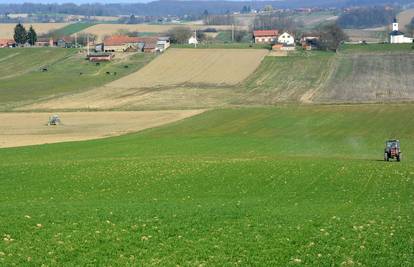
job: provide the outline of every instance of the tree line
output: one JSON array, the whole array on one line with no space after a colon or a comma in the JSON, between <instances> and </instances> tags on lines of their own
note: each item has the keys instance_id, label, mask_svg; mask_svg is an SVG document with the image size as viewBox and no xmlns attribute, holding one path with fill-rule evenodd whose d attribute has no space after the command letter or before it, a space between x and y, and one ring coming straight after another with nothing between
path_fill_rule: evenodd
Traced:
<instances>
[{"instance_id":1,"label":"tree line","mask_svg":"<svg viewBox=\"0 0 414 267\"><path fill-rule=\"evenodd\" d=\"M338 25L344 28L357 28L357 29L378 27L388 25L392 22L396 15L396 11L397 10L383 7L366 7L364 8L355 8L341 14L337 21Z\"/></svg>"},{"instance_id":2,"label":"tree line","mask_svg":"<svg viewBox=\"0 0 414 267\"><path fill-rule=\"evenodd\" d=\"M14 41L19 45L23 45L27 44L34 45L37 41L37 34L33 26L30 26L29 30L27 31L25 27L20 23L19 23L15 26L14 31Z\"/></svg>"}]
</instances>

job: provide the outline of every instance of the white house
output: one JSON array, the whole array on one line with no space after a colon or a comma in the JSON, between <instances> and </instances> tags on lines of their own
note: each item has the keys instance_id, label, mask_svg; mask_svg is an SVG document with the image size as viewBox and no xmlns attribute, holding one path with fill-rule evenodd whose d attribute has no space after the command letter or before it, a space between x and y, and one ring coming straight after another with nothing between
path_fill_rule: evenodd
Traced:
<instances>
[{"instance_id":1,"label":"white house","mask_svg":"<svg viewBox=\"0 0 414 267\"><path fill-rule=\"evenodd\" d=\"M390 34L390 43L393 44L412 43L414 42L414 38L412 38L406 37L404 33L400 31L399 30L399 24L395 18L394 21L392 25L393 30Z\"/></svg>"},{"instance_id":2,"label":"white house","mask_svg":"<svg viewBox=\"0 0 414 267\"><path fill-rule=\"evenodd\" d=\"M170 38L168 37L159 37L157 43L157 49L158 51L163 52L170 47Z\"/></svg>"},{"instance_id":3,"label":"white house","mask_svg":"<svg viewBox=\"0 0 414 267\"><path fill-rule=\"evenodd\" d=\"M283 44L290 46L294 45L295 44L295 40L293 36L290 34L286 32L283 33L283 34L278 37L278 43Z\"/></svg>"},{"instance_id":4,"label":"white house","mask_svg":"<svg viewBox=\"0 0 414 267\"><path fill-rule=\"evenodd\" d=\"M195 45L197 45L199 43L196 37L195 36L191 36L188 41L188 44Z\"/></svg>"}]
</instances>

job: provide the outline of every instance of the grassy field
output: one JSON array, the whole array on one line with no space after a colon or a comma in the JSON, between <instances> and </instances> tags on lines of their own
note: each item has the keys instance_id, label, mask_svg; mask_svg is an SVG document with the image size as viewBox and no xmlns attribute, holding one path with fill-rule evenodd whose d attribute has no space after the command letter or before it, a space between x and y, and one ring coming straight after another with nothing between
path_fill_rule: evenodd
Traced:
<instances>
[{"instance_id":1,"label":"grassy field","mask_svg":"<svg viewBox=\"0 0 414 267\"><path fill-rule=\"evenodd\" d=\"M0 265L21 265L123 265L192 266L197 265L288 266L292 265L323 266L412 266L414 251L413 203L414 195L413 135L414 127L413 115L414 107L410 105L318 106L215 110L181 122L136 134L102 140L0 150L0 212L1 220ZM405 159L400 163L382 163L383 141L391 137L401 138Z\"/></svg>"},{"instance_id":2,"label":"grassy field","mask_svg":"<svg viewBox=\"0 0 414 267\"><path fill-rule=\"evenodd\" d=\"M69 36L76 33L80 32L86 29L95 25L94 23L72 23L74 24L70 24L60 29L53 31L54 35L61 36Z\"/></svg>"},{"instance_id":3,"label":"grassy field","mask_svg":"<svg viewBox=\"0 0 414 267\"><path fill-rule=\"evenodd\" d=\"M140 55L124 58L120 55L113 63L104 63L99 66L88 62L76 50L54 49L4 49L0 51L0 96L1 110L8 110L28 104L24 109L38 110L116 109L125 110L187 109L251 105L272 105L282 102L318 102L329 103L411 101L414 97L412 82L412 66L413 49L411 44L398 45L380 44L358 45L343 45L338 54L326 52L295 52L285 57L275 56L271 53L261 61L264 55L269 52L265 49L234 49L234 45L222 44L215 49L201 46L197 49L172 49L142 69L154 56L148 55ZM43 66L48 68L48 72L40 72ZM45 99L63 94L62 98ZM248 44L242 44L237 48L247 48ZM107 75L106 72L115 73L118 75Z\"/></svg>"},{"instance_id":4,"label":"grassy field","mask_svg":"<svg viewBox=\"0 0 414 267\"><path fill-rule=\"evenodd\" d=\"M331 66L334 59L334 53L320 52L316 52L306 53L298 53L285 57L281 57L267 56L257 70L249 78L245 83L246 89L251 92L262 93L266 93L263 95L269 102L288 101L299 101L304 94L311 90L317 90L326 80Z\"/></svg>"},{"instance_id":5,"label":"grassy field","mask_svg":"<svg viewBox=\"0 0 414 267\"><path fill-rule=\"evenodd\" d=\"M94 63L87 61L84 54L79 54L77 50L71 49L41 48L27 48L23 49L2 49L0 52L0 72L1 76L0 81L0 103L11 105L21 102L28 101L34 101L40 98L45 98L62 94L73 93L83 91L109 82L138 70L152 59L154 55L142 54L137 54L128 58L115 60L109 63L102 63L98 66ZM47 67L48 71L44 72L40 71L42 67ZM117 75L107 75L106 72L115 73L116 71Z\"/></svg>"},{"instance_id":6,"label":"grassy field","mask_svg":"<svg viewBox=\"0 0 414 267\"><path fill-rule=\"evenodd\" d=\"M367 53L378 53L376 52L383 53L409 53L414 52L414 46L411 44L376 44L362 45L346 44L341 47L340 52L343 54Z\"/></svg>"},{"instance_id":7,"label":"grassy field","mask_svg":"<svg viewBox=\"0 0 414 267\"><path fill-rule=\"evenodd\" d=\"M324 88L316 97L317 101L330 102L371 102L394 101L412 101L414 98L413 76L414 70L413 60L414 56L412 45L370 45L362 46L355 46L345 47L337 57L330 78L325 81Z\"/></svg>"}]
</instances>

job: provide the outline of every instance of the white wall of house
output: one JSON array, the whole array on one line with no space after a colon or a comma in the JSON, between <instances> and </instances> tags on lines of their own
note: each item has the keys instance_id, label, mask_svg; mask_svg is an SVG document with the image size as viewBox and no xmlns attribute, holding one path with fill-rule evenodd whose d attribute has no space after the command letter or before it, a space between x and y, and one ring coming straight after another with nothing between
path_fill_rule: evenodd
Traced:
<instances>
[{"instance_id":1,"label":"white wall of house","mask_svg":"<svg viewBox=\"0 0 414 267\"><path fill-rule=\"evenodd\" d=\"M196 37L193 36L189 38L188 43L188 44L192 44L193 45L198 44L198 41Z\"/></svg>"},{"instance_id":2,"label":"white wall of house","mask_svg":"<svg viewBox=\"0 0 414 267\"><path fill-rule=\"evenodd\" d=\"M276 39L275 37L255 37L255 43L273 43L277 40Z\"/></svg>"},{"instance_id":3,"label":"white wall of house","mask_svg":"<svg viewBox=\"0 0 414 267\"><path fill-rule=\"evenodd\" d=\"M391 42L393 44L398 44L409 43L413 43L414 39L412 38L406 37L403 35L391 35L390 43Z\"/></svg>"},{"instance_id":4,"label":"white wall of house","mask_svg":"<svg viewBox=\"0 0 414 267\"><path fill-rule=\"evenodd\" d=\"M295 43L295 41L293 36L286 32L284 33L283 34L279 36L278 41L280 43L288 45L294 45Z\"/></svg>"}]
</instances>

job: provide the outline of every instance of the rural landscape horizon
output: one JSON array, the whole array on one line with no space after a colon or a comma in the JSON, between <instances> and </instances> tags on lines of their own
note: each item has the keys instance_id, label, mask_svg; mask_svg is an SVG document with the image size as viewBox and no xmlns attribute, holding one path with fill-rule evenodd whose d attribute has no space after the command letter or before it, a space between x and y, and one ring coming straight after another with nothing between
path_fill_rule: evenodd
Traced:
<instances>
[{"instance_id":1,"label":"rural landscape horizon","mask_svg":"<svg viewBox=\"0 0 414 267\"><path fill-rule=\"evenodd\" d=\"M0 1L0 189L0 266L414 266L414 0L385 0L187 1L69 0Z\"/></svg>"}]
</instances>

